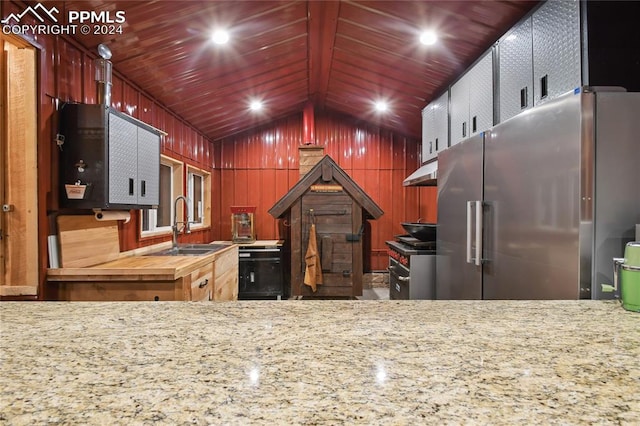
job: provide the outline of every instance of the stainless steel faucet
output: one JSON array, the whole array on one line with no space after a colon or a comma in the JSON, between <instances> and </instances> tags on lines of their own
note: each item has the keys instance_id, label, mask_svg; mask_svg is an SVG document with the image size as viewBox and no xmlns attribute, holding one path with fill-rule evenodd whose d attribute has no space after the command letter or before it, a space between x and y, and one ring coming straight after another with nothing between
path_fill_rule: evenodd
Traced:
<instances>
[{"instance_id":1,"label":"stainless steel faucet","mask_svg":"<svg viewBox=\"0 0 640 426\"><path fill-rule=\"evenodd\" d=\"M172 246L174 249L177 248L178 242L178 234L182 231L186 234L190 234L190 223L191 223L188 219L188 201L186 197L181 195L175 199L174 204L174 222L172 228L173 233ZM182 200L187 210L187 217L182 221L178 221L178 215L177 206L179 200ZM180 229L177 224L181 224L182 226Z\"/></svg>"}]
</instances>

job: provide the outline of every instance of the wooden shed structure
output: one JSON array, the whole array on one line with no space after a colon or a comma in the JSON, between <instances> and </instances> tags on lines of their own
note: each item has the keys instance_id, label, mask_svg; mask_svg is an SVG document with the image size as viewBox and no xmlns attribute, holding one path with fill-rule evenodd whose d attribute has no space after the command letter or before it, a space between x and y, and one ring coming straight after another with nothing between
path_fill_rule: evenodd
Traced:
<instances>
[{"instance_id":1,"label":"wooden shed structure","mask_svg":"<svg viewBox=\"0 0 640 426\"><path fill-rule=\"evenodd\" d=\"M319 297L353 297L362 295L363 277L364 270L363 263L366 220L379 218L384 212L379 207L330 156L326 155L286 194L268 211L271 215L280 220L282 237L285 241L285 254L290 257L289 273L290 296ZM303 282L306 267L305 258L309 244L311 224L315 224L315 233L323 280L315 292Z\"/></svg>"}]
</instances>

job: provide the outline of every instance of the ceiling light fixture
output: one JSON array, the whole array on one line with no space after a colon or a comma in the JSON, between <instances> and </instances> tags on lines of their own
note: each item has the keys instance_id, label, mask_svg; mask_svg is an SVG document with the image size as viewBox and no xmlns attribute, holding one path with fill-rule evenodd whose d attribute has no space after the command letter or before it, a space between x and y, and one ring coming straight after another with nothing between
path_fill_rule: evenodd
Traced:
<instances>
[{"instance_id":1,"label":"ceiling light fixture","mask_svg":"<svg viewBox=\"0 0 640 426\"><path fill-rule=\"evenodd\" d=\"M377 112L383 113L388 111L389 107L387 102L382 100L380 100L375 102L375 105L374 105Z\"/></svg>"},{"instance_id":2,"label":"ceiling light fixture","mask_svg":"<svg viewBox=\"0 0 640 426\"><path fill-rule=\"evenodd\" d=\"M218 29L213 32L211 36L212 41L217 44L225 44L229 41L230 37L228 32L226 30L222 29Z\"/></svg>"},{"instance_id":3,"label":"ceiling light fixture","mask_svg":"<svg viewBox=\"0 0 640 426\"><path fill-rule=\"evenodd\" d=\"M252 111L258 111L262 110L263 106L263 105L262 101L258 100L255 100L251 101L249 106Z\"/></svg>"},{"instance_id":4,"label":"ceiling light fixture","mask_svg":"<svg viewBox=\"0 0 640 426\"><path fill-rule=\"evenodd\" d=\"M420 42L425 45L432 45L436 43L438 39L437 35L434 31L428 30L423 32L420 36Z\"/></svg>"}]
</instances>

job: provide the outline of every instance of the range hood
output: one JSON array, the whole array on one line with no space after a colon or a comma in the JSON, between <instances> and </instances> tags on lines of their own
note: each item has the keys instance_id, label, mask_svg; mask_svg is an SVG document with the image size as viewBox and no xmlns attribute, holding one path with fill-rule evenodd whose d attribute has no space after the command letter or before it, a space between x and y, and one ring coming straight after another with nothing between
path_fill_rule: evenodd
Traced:
<instances>
[{"instance_id":1,"label":"range hood","mask_svg":"<svg viewBox=\"0 0 640 426\"><path fill-rule=\"evenodd\" d=\"M403 186L437 186L437 174L438 164L437 159L433 159L433 160L423 165L403 181Z\"/></svg>"}]
</instances>

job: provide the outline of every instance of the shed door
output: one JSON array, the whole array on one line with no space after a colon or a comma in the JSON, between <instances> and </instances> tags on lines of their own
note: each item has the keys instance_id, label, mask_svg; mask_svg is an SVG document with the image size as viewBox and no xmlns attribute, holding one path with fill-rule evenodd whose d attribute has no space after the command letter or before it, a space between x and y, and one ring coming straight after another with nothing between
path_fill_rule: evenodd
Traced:
<instances>
[{"instance_id":1,"label":"shed door","mask_svg":"<svg viewBox=\"0 0 640 426\"><path fill-rule=\"evenodd\" d=\"M302 284L302 294L318 296L352 296L352 288L354 257L354 242L347 241L347 235L357 234L359 230L354 230L353 216L354 202L351 197L342 192L332 193L315 193L311 192L302 197L302 276L304 276L304 256L308 246L310 225L315 219L318 245L323 273L323 285L318 286L317 292L313 293L309 286ZM313 209L313 215L308 213Z\"/></svg>"}]
</instances>

